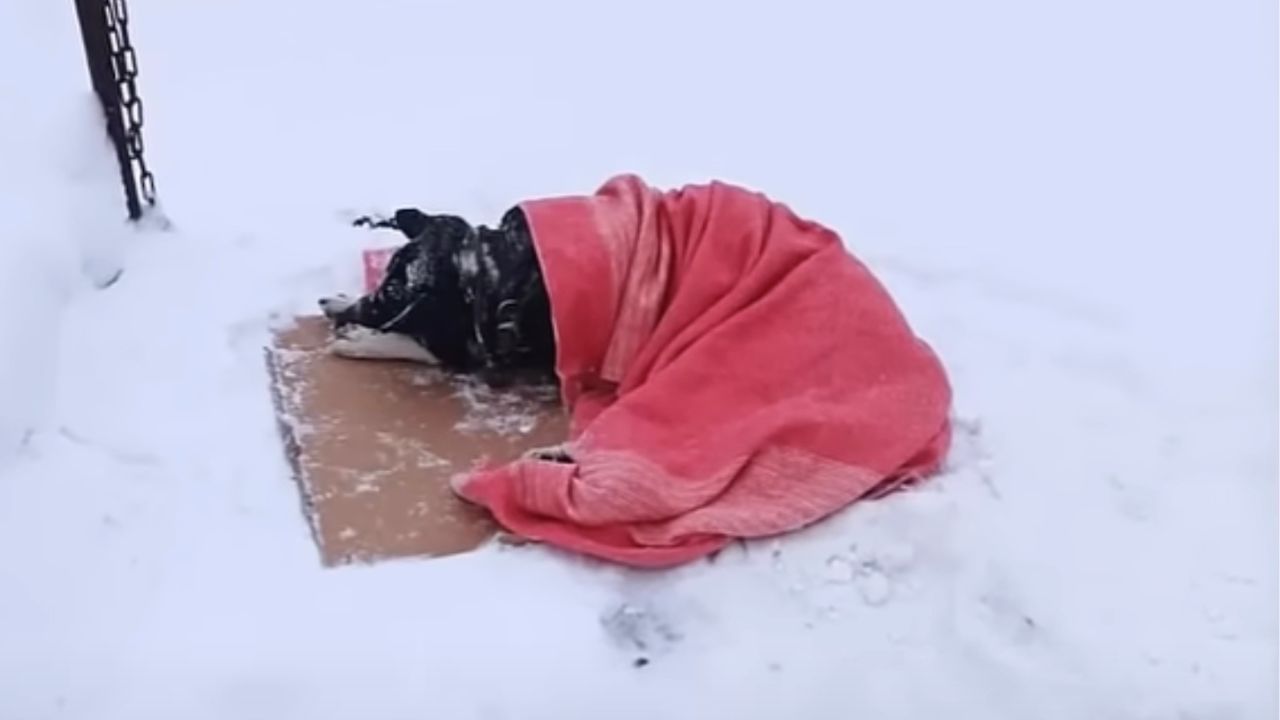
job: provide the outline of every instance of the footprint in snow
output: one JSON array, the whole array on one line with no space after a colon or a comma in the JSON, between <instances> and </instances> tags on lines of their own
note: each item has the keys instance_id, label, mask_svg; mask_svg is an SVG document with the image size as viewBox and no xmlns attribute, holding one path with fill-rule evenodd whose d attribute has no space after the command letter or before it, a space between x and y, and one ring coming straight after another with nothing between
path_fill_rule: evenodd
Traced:
<instances>
[{"instance_id":1,"label":"footprint in snow","mask_svg":"<svg viewBox=\"0 0 1280 720\"><path fill-rule=\"evenodd\" d=\"M620 648L635 655L632 662L635 667L643 667L651 662L653 656L665 653L682 638L682 633L667 619L650 607L625 602L603 613L601 623L608 637Z\"/></svg>"},{"instance_id":2,"label":"footprint in snow","mask_svg":"<svg viewBox=\"0 0 1280 720\"><path fill-rule=\"evenodd\" d=\"M859 558L857 546L851 547L848 555L838 554L829 557L826 564L826 581L830 584L851 584L866 606L878 607L887 603L894 594L893 576L909 571L913 564L915 555L915 546L903 543L891 543L878 549L867 557Z\"/></svg>"}]
</instances>

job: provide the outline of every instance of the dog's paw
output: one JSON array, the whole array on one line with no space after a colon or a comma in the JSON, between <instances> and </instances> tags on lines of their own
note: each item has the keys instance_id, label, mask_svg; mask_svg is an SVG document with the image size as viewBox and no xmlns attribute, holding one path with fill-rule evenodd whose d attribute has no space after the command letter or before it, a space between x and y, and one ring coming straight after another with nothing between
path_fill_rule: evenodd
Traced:
<instances>
[{"instance_id":1,"label":"dog's paw","mask_svg":"<svg viewBox=\"0 0 1280 720\"><path fill-rule=\"evenodd\" d=\"M375 332L371 328L350 322L342 322L336 323L332 330L332 335L335 341L341 341L358 342L369 334Z\"/></svg>"},{"instance_id":2,"label":"dog's paw","mask_svg":"<svg viewBox=\"0 0 1280 720\"><path fill-rule=\"evenodd\" d=\"M335 355L351 358L368 358L373 354L368 346L377 342L376 338L380 333L370 328L354 324L341 324L333 329L333 337L328 346L329 351Z\"/></svg>"},{"instance_id":3,"label":"dog's paw","mask_svg":"<svg viewBox=\"0 0 1280 720\"><path fill-rule=\"evenodd\" d=\"M558 463L569 463L573 462L567 443L561 443L556 445L545 447L532 449L522 454L522 459L527 460Z\"/></svg>"},{"instance_id":4,"label":"dog's paw","mask_svg":"<svg viewBox=\"0 0 1280 720\"><path fill-rule=\"evenodd\" d=\"M338 315L347 311L355 304L356 299L344 294L321 298L318 303L324 315L331 319L335 319Z\"/></svg>"},{"instance_id":5,"label":"dog's paw","mask_svg":"<svg viewBox=\"0 0 1280 720\"><path fill-rule=\"evenodd\" d=\"M405 360L433 366L439 365L438 360L424 347L409 337L396 333L379 331L368 327L356 325L347 325L335 329L335 337L329 345L329 351L336 356L354 359L379 360Z\"/></svg>"}]
</instances>

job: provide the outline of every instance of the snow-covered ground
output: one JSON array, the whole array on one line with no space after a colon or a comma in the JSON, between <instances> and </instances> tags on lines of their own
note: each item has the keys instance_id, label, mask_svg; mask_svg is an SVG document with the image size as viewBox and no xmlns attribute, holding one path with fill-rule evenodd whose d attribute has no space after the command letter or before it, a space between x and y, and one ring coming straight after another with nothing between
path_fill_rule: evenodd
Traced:
<instances>
[{"instance_id":1,"label":"snow-covered ground","mask_svg":"<svg viewBox=\"0 0 1280 720\"><path fill-rule=\"evenodd\" d=\"M147 114L146 147L172 231L126 231L113 169L93 116L71 2L0 2L0 382L0 718L188 718L997 718L1262 720L1277 715L1277 20L1274 2L1090 0L1039 2L645 2L130 0ZM616 171L635 171L662 185L719 177L752 185L835 227L884 279L954 373L960 433L949 473L919 490L855 508L794 537L737 548L710 562L667 573L632 573L531 547L333 571L320 570L274 432L261 352L270 323L358 280L356 250L375 239L344 225L350 214L416 204L489 222L521 196L588 191ZM126 271L114 287L93 289L118 264Z\"/></svg>"}]
</instances>

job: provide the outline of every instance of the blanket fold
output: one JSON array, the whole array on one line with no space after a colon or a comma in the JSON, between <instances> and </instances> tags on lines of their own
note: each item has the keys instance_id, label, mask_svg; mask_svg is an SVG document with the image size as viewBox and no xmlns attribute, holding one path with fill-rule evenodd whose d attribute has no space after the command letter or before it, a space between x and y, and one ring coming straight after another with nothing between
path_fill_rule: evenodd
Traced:
<instances>
[{"instance_id":1,"label":"blanket fold","mask_svg":"<svg viewBox=\"0 0 1280 720\"><path fill-rule=\"evenodd\" d=\"M619 176L592 195L538 200L523 204L547 282L557 339L557 370L571 421L571 464L526 460L474 473L458 487L464 497L488 507L503 526L519 535L630 566L659 567L683 564L721 548L734 539L775 535L810 524L862 497L878 495L937 470L950 443L950 386L937 356L913 331L883 286L846 250L836 233L757 193L720 182L661 192L634 176Z\"/></svg>"}]
</instances>

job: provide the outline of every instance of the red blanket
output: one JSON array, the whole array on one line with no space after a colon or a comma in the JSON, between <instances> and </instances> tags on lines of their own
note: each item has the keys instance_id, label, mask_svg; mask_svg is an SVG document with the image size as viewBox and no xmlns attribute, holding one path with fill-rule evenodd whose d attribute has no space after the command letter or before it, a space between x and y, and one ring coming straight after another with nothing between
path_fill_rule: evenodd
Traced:
<instances>
[{"instance_id":1,"label":"red blanket","mask_svg":"<svg viewBox=\"0 0 1280 720\"><path fill-rule=\"evenodd\" d=\"M660 193L632 175L614 178L593 196L538 200L524 205L549 288L558 345L557 369L572 421L571 464L527 460L475 473L459 485L462 496L485 506L513 533L600 558L636 566L659 567L684 563L717 550L735 538L770 536L812 523L858 499L882 493L936 470L948 446L950 387L937 357L913 332L881 284L846 250L837 234L754 192L719 183Z\"/></svg>"}]
</instances>

